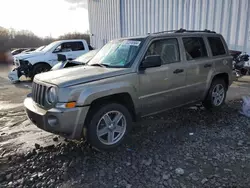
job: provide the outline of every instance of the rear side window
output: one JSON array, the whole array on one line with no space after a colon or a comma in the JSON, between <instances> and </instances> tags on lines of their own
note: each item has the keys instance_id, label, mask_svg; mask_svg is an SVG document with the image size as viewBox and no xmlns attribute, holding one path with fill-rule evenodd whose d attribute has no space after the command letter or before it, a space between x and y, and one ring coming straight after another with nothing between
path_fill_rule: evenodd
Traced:
<instances>
[{"instance_id":1,"label":"rear side window","mask_svg":"<svg viewBox=\"0 0 250 188\"><path fill-rule=\"evenodd\" d=\"M169 38L171 39L158 40L153 42L150 46L147 51L146 56L153 55L160 55L162 60L162 64L167 64L177 62L181 61L180 60L180 55L178 42L176 38Z\"/></svg>"},{"instance_id":2,"label":"rear side window","mask_svg":"<svg viewBox=\"0 0 250 188\"><path fill-rule=\"evenodd\" d=\"M183 38L184 48L185 46L186 56L187 60L191 60L201 58L208 57L207 52L203 38L199 37L185 37L187 38Z\"/></svg>"},{"instance_id":3,"label":"rear side window","mask_svg":"<svg viewBox=\"0 0 250 188\"><path fill-rule=\"evenodd\" d=\"M226 52L223 44L220 37L208 37L208 40L212 53L213 56L217 56L226 54Z\"/></svg>"},{"instance_id":4,"label":"rear side window","mask_svg":"<svg viewBox=\"0 0 250 188\"><path fill-rule=\"evenodd\" d=\"M82 42L78 41L80 42L71 42L71 47L72 51L75 51L84 50L84 46Z\"/></svg>"}]
</instances>

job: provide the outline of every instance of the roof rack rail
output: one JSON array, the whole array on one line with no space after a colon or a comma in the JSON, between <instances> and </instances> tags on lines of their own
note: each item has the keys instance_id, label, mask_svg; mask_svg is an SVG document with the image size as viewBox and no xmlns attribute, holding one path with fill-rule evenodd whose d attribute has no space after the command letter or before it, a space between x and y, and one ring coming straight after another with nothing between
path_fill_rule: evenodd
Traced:
<instances>
[{"instance_id":1,"label":"roof rack rail","mask_svg":"<svg viewBox=\"0 0 250 188\"><path fill-rule=\"evenodd\" d=\"M217 33L215 31L207 30L208 29L202 30L185 30L187 29L180 28L180 29L175 31L175 33L179 33L190 32L199 32L212 33Z\"/></svg>"},{"instance_id":2,"label":"roof rack rail","mask_svg":"<svg viewBox=\"0 0 250 188\"><path fill-rule=\"evenodd\" d=\"M161 31L152 33L153 34L157 34L171 32L176 32L178 30L169 30L165 31ZM150 32L149 34L151 34Z\"/></svg>"},{"instance_id":3,"label":"roof rack rail","mask_svg":"<svg viewBox=\"0 0 250 188\"><path fill-rule=\"evenodd\" d=\"M217 33L215 31L207 30L208 29L202 30L188 30L181 28L178 30L172 30L162 31L151 33L147 33L150 34L158 34L171 32L178 33L191 32L189 33L194 32L198 32L213 33Z\"/></svg>"}]
</instances>

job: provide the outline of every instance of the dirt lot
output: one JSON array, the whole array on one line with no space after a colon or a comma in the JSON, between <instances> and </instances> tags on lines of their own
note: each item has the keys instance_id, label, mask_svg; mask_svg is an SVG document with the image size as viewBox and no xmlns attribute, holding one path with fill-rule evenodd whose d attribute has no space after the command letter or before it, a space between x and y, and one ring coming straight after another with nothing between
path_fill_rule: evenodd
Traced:
<instances>
[{"instance_id":1,"label":"dirt lot","mask_svg":"<svg viewBox=\"0 0 250 188\"><path fill-rule=\"evenodd\" d=\"M10 84L6 78L7 72L0 72L0 187L124 187L128 188L135 187L250 187L250 119L239 114L238 111L241 105L241 97L250 93L250 78L246 77L233 84L229 90L226 104L220 112L209 112L198 106L184 108L172 110L155 116L149 117L134 125L134 129L124 145L114 152L97 152L89 147L86 143L80 143L70 142L40 130L29 123L24 113L22 103L25 97L30 91L31 83L27 82L16 85Z\"/></svg>"}]
</instances>

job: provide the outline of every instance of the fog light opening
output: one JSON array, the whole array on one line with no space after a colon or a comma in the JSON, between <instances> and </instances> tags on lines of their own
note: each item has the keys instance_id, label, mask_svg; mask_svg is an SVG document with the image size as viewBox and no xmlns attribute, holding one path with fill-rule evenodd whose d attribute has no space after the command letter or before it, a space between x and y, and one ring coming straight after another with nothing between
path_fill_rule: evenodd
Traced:
<instances>
[{"instance_id":1,"label":"fog light opening","mask_svg":"<svg viewBox=\"0 0 250 188\"><path fill-rule=\"evenodd\" d=\"M55 127L59 125L59 123L58 119L54 116L49 116L48 119L48 123L51 127Z\"/></svg>"}]
</instances>

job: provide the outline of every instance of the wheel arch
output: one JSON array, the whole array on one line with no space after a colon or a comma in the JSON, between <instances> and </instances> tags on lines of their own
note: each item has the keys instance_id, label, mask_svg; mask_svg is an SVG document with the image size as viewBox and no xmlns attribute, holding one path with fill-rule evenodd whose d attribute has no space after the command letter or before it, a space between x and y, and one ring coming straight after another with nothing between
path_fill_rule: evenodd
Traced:
<instances>
[{"instance_id":1,"label":"wheel arch","mask_svg":"<svg viewBox=\"0 0 250 188\"><path fill-rule=\"evenodd\" d=\"M34 70L34 66L35 67L39 65L44 64L50 66L52 69L52 66L48 63L43 61L39 61L41 62L38 62L32 65L32 69Z\"/></svg>"},{"instance_id":2,"label":"wheel arch","mask_svg":"<svg viewBox=\"0 0 250 188\"><path fill-rule=\"evenodd\" d=\"M126 92L121 92L123 93L120 93L109 95L96 99L90 104L90 108L89 109L86 117L87 117L85 121L84 126L86 126L88 125L92 115L93 114L95 109L99 106L101 106L110 103L118 103L124 105L128 110L131 115L133 121L136 121L136 112L133 100L130 94Z\"/></svg>"},{"instance_id":3,"label":"wheel arch","mask_svg":"<svg viewBox=\"0 0 250 188\"><path fill-rule=\"evenodd\" d=\"M229 85L229 77L228 73L219 73L215 75L214 76L210 84L211 87L211 84L214 80L219 79L225 80L224 81L225 83L227 88L225 89L228 89Z\"/></svg>"},{"instance_id":4,"label":"wheel arch","mask_svg":"<svg viewBox=\"0 0 250 188\"><path fill-rule=\"evenodd\" d=\"M217 73L210 77L213 79L210 79L206 88L206 90L203 97L205 99L208 93L212 83L213 83L214 80L218 79L222 79L224 80L226 85L226 89L228 90L229 86L229 77L228 73L224 72L219 72L221 73Z\"/></svg>"},{"instance_id":5,"label":"wheel arch","mask_svg":"<svg viewBox=\"0 0 250 188\"><path fill-rule=\"evenodd\" d=\"M40 62L33 64L31 70L30 77L34 77L34 71L37 66L41 65L45 65L50 67L50 70L52 68L50 64L46 62Z\"/></svg>"}]
</instances>

